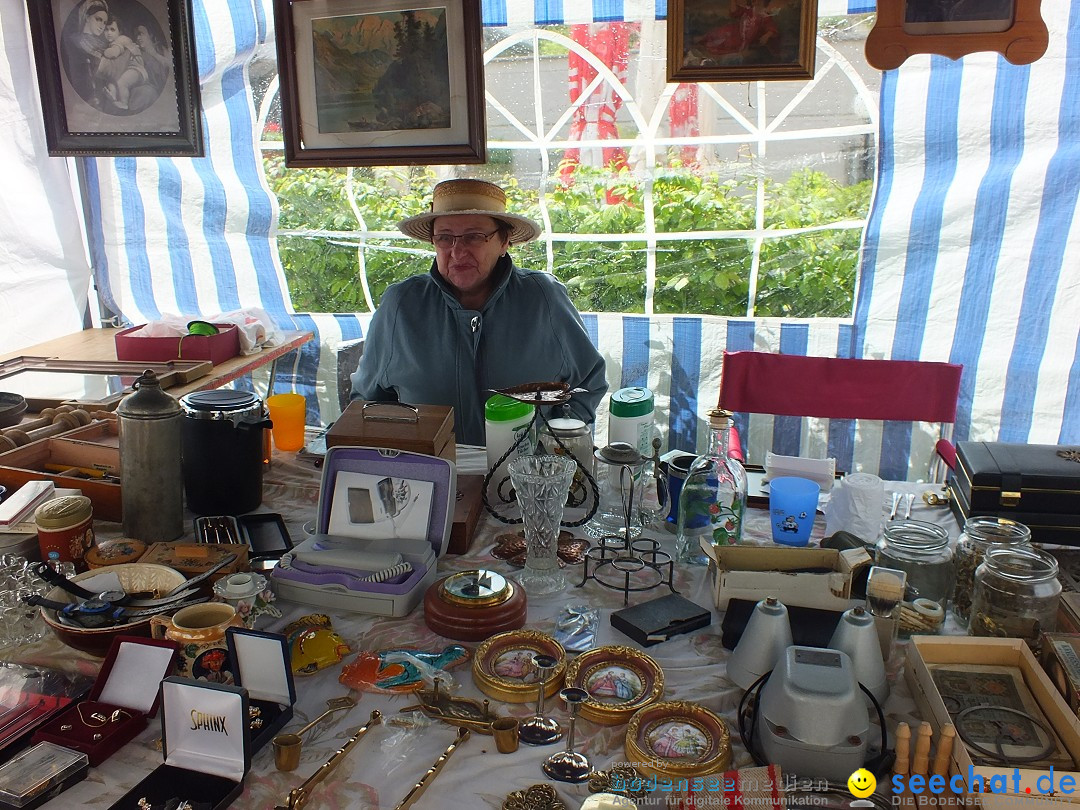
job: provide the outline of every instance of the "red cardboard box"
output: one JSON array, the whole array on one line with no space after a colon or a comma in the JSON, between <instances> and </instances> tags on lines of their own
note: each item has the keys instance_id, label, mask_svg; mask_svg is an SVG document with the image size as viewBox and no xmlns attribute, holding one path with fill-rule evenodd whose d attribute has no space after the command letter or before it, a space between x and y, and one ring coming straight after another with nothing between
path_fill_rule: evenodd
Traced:
<instances>
[{"instance_id":1,"label":"red cardboard box","mask_svg":"<svg viewBox=\"0 0 1080 810\"><path fill-rule=\"evenodd\" d=\"M35 734L31 742L51 742L87 754L91 766L96 767L140 733L147 725L147 718L157 713L160 682L173 670L179 645L171 640L157 640L131 636L116 636L96 680L86 700L72 706L46 723Z\"/></svg>"},{"instance_id":2,"label":"red cardboard box","mask_svg":"<svg viewBox=\"0 0 1080 810\"><path fill-rule=\"evenodd\" d=\"M142 361L165 362L173 360L195 361L200 360L209 360L216 365L240 354L239 331L235 324L214 324L219 330L218 334L209 336L195 335L173 336L137 336L132 334L144 327L138 326L120 331L114 337L117 359L124 361Z\"/></svg>"}]
</instances>

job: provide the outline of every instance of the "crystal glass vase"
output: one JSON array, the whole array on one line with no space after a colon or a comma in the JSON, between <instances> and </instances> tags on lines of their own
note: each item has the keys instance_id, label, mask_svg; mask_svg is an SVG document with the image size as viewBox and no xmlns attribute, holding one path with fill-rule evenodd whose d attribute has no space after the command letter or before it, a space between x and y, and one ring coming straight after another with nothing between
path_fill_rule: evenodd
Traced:
<instances>
[{"instance_id":1,"label":"crystal glass vase","mask_svg":"<svg viewBox=\"0 0 1080 810\"><path fill-rule=\"evenodd\" d=\"M575 459L566 456L540 455L519 457L509 463L509 472L523 520L527 551L525 567L518 578L528 595L542 595L561 591L567 583L559 565L557 550L563 510L576 467Z\"/></svg>"}]
</instances>

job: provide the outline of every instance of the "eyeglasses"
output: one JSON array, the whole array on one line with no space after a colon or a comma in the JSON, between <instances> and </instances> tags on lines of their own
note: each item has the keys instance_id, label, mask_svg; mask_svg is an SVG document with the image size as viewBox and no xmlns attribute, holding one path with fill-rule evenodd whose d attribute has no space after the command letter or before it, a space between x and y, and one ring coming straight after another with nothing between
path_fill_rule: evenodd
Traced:
<instances>
[{"instance_id":1,"label":"eyeglasses","mask_svg":"<svg viewBox=\"0 0 1080 810\"><path fill-rule=\"evenodd\" d=\"M459 240L467 247L471 248L480 246L486 243L499 232L498 228L489 234L478 232L471 232L460 235L455 235L442 233L433 235L432 242L437 248L448 250L453 248Z\"/></svg>"}]
</instances>

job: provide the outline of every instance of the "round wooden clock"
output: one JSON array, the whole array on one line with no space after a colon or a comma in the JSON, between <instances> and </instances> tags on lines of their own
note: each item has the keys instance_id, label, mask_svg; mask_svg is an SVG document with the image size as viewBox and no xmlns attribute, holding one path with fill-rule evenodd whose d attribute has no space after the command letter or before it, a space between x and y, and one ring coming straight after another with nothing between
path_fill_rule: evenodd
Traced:
<instances>
[{"instance_id":1,"label":"round wooden clock","mask_svg":"<svg viewBox=\"0 0 1080 810\"><path fill-rule=\"evenodd\" d=\"M527 606L524 589L515 581L496 572L484 569L473 569L450 575L433 583L426 592L424 602L424 620L432 631L448 638L466 641L480 641L500 632L521 628L526 622Z\"/></svg>"}]
</instances>

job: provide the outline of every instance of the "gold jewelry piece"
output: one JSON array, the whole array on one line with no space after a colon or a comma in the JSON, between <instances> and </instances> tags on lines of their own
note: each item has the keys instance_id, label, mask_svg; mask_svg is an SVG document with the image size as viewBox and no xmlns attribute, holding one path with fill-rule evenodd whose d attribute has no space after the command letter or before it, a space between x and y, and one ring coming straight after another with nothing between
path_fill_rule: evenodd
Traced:
<instances>
[{"instance_id":1,"label":"gold jewelry piece","mask_svg":"<svg viewBox=\"0 0 1080 810\"><path fill-rule=\"evenodd\" d=\"M104 726L109 723L114 723L123 718L130 718L131 714L125 710L121 709L116 709L108 716L101 712L97 711L90 713L89 720L83 712L83 704L76 704L77 712L83 725L91 728Z\"/></svg>"},{"instance_id":2,"label":"gold jewelry piece","mask_svg":"<svg viewBox=\"0 0 1080 810\"><path fill-rule=\"evenodd\" d=\"M138 807L142 810L151 810L152 806L150 802L145 797L141 797L137 802Z\"/></svg>"},{"instance_id":3,"label":"gold jewelry piece","mask_svg":"<svg viewBox=\"0 0 1080 810\"><path fill-rule=\"evenodd\" d=\"M264 722L260 719L256 718L250 722L250 728L257 730L261 728Z\"/></svg>"},{"instance_id":4,"label":"gold jewelry piece","mask_svg":"<svg viewBox=\"0 0 1080 810\"><path fill-rule=\"evenodd\" d=\"M261 708L257 706L249 706L248 713L250 718L256 718L260 716L261 712Z\"/></svg>"},{"instance_id":5,"label":"gold jewelry piece","mask_svg":"<svg viewBox=\"0 0 1080 810\"><path fill-rule=\"evenodd\" d=\"M83 706L85 705L80 703L76 705L77 712L83 725L87 727L99 727L105 725L108 720L107 716L99 712L92 712L89 716L89 720L83 712ZM92 719L97 722L91 722Z\"/></svg>"}]
</instances>

